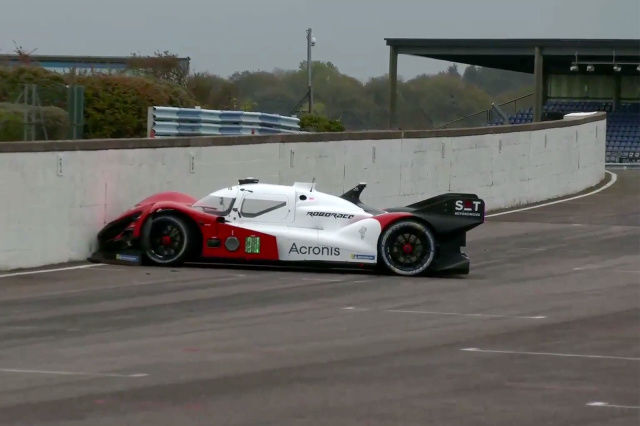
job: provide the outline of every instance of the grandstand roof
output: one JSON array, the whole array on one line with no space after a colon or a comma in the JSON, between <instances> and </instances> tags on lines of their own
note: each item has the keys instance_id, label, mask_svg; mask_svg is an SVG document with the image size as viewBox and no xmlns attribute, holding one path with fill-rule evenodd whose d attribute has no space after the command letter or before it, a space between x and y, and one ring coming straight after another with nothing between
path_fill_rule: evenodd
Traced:
<instances>
[{"instance_id":1,"label":"grandstand roof","mask_svg":"<svg viewBox=\"0 0 640 426\"><path fill-rule=\"evenodd\" d=\"M598 67L597 64L613 64L614 51L616 63L627 63L634 66L623 66L621 73L638 75L636 68L640 61L640 39L442 39L385 38L387 45L395 48L398 54L406 54L460 63L530 73L534 73L534 48L539 47L544 58L544 73L569 73L569 66L575 61L577 53L579 63L592 63L596 65L596 74L613 73L612 67Z\"/></svg>"}]
</instances>

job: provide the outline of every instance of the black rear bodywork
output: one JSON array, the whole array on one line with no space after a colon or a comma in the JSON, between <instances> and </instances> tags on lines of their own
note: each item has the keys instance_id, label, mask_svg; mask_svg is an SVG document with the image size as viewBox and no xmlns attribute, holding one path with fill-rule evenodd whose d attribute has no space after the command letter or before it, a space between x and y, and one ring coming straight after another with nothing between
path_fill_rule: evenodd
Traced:
<instances>
[{"instance_id":1,"label":"black rear bodywork","mask_svg":"<svg viewBox=\"0 0 640 426\"><path fill-rule=\"evenodd\" d=\"M466 246L466 232L484 222L485 210L485 202L475 194L461 193L448 193L436 196L404 207L390 208L383 210L379 210L366 205L360 201L360 195L367 184L361 183L340 197L355 204L372 214L376 215L386 213L409 213L419 220L425 222L433 232L436 240L436 255L428 271L432 273L455 273L468 274L470 262L468 257L461 249Z\"/></svg>"}]
</instances>

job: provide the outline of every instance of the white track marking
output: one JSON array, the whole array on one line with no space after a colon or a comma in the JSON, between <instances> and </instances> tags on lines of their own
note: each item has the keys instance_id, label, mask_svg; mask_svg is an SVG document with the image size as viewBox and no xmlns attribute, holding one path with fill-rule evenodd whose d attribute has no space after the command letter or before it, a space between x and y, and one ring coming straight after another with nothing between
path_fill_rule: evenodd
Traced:
<instances>
[{"instance_id":1,"label":"white track marking","mask_svg":"<svg viewBox=\"0 0 640 426\"><path fill-rule=\"evenodd\" d=\"M308 277L304 277L306 278L301 278L301 280L306 281L311 281L330 282L338 282L342 281L340 279L330 278L323 278L317 277L319 278Z\"/></svg>"},{"instance_id":2,"label":"white track marking","mask_svg":"<svg viewBox=\"0 0 640 426\"><path fill-rule=\"evenodd\" d=\"M64 331L71 332L81 330L78 328L61 328L49 327L27 326L6 326L2 325L4 326L0 326L0 330L29 330L52 331Z\"/></svg>"},{"instance_id":3,"label":"white track marking","mask_svg":"<svg viewBox=\"0 0 640 426\"><path fill-rule=\"evenodd\" d=\"M19 272L4 274L0 275L0 278L28 275L40 274L45 273L63 271L70 270L83 269L90 268L98 266L103 266L105 264L95 263L93 264L86 264L68 267L40 270L29 271Z\"/></svg>"},{"instance_id":4,"label":"white track marking","mask_svg":"<svg viewBox=\"0 0 640 426\"><path fill-rule=\"evenodd\" d=\"M78 372L70 371L55 371L41 370L19 369L12 369L0 368L0 372L11 373L34 374L55 375L78 376L103 377L135 378L144 377L148 376L148 374L144 373L127 374L105 373Z\"/></svg>"},{"instance_id":5,"label":"white track marking","mask_svg":"<svg viewBox=\"0 0 640 426\"><path fill-rule=\"evenodd\" d=\"M511 315L495 314L473 313L463 313L445 312L431 311L409 310L404 310L391 309L385 311L388 312L418 314L433 315L456 316L476 317L493 318L508 318L531 319L544 319L548 317L544 316L521 316Z\"/></svg>"},{"instance_id":6,"label":"white track marking","mask_svg":"<svg viewBox=\"0 0 640 426\"><path fill-rule=\"evenodd\" d=\"M97 267L93 269L97 270L114 271L131 271L130 267L129 266L125 267L116 267L113 265L104 265L107 267ZM131 265L134 266L136 265Z\"/></svg>"},{"instance_id":7,"label":"white track marking","mask_svg":"<svg viewBox=\"0 0 640 426\"><path fill-rule=\"evenodd\" d=\"M0 326L0 329L20 330L34 330L45 329L44 327L30 326Z\"/></svg>"},{"instance_id":8,"label":"white track marking","mask_svg":"<svg viewBox=\"0 0 640 426\"><path fill-rule=\"evenodd\" d=\"M144 282L110 286L91 288L87 288L45 293L32 296L12 298L8 298L4 299L0 298L0 302L37 299L45 297L48 297L97 291L125 288L129 288L147 286L159 286L167 284L176 284L175 281L168 282L166 281L161 282L155 281L146 281ZM224 277L220 278L212 279L212 285L220 282L233 280L245 277L247 275L238 274L237 275Z\"/></svg>"},{"instance_id":9,"label":"white track marking","mask_svg":"<svg viewBox=\"0 0 640 426\"><path fill-rule=\"evenodd\" d=\"M446 312L434 311L412 310L387 309L385 310L376 310L382 312L398 313L415 314L430 315L453 316L473 317L484 318L504 318L527 319L544 319L548 317L544 316L521 316L497 314L471 313L464 313ZM374 311L373 309L353 307L353 306L343 307L342 310L363 311Z\"/></svg>"},{"instance_id":10,"label":"white track marking","mask_svg":"<svg viewBox=\"0 0 640 426\"><path fill-rule=\"evenodd\" d=\"M578 199L593 195L611 187L617 180L617 174L616 174L607 170L605 172L611 175L611 178L609 182L603 186L595 190L588 193L575 196L563 199L528 207L511 210L498 213L490 214L484 216L488 218L525 211L529 210L548 206Z\"/></svg>"},{"instance_id":11,"label":"white track marking","mask_svg":"<svg viewBox=\"0 0 640 426\"><path fill-rule=\"evenodd\" d=\"M627 360L625 361L640 361L640 358L632 357L613 356L603 355L575 354L560 353L538 352L517 351L501 350L495 350L475 348L471 347L472 348L462 348L461 351L473 352L490 353L507 354L524 355L545 356L568 357L598 359Z\"/></svg>"},{"instance_id":12,"label":"white track marking","mask_svg":"<svg viewBox=\"0 0 640 426\"><path fill-rule=\"evenodd\" d=\"M493 264L501 263L500 264L504 263L504 260L502 259L494 259L496 260L492 260L481 262L474 262L473 265L474 267L485 266Z\"/></svg>"},{"instance_id":13,"label":"white track marking","mask_svg":"<svg viewBox=\"0 0 640 426\"><path fill-rule=\"evenodd\" d=\"M634 406L620 405L612 404L605 402L597 401L593 401L595 402L590 402L584 405L594 407L607 407L614 408L633 409L640 409L640 406Z\"/></svg>"}]
</instances>

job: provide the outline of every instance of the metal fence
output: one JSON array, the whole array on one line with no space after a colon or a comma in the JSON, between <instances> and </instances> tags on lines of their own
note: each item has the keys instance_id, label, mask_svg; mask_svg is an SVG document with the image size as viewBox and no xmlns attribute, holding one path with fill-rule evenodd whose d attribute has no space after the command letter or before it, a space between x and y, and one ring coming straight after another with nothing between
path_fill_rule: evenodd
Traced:
<instances>
[{"instance_id":1,"label":"metal fence","mask_svg":"<svg viewBox=\"0 0 640 426\"><path fill-rule=\"evenodd\" d=\"M29 83L27 84L6 84L0 88L0 141L23 141L67 139L79 139L83 137L84 117L84 90L83 86L52 83L39 85Z\"/></svg>"},{"instance_id":2,"label":"metal fence","mask_svg":"<svg viewBox=\"0 0 640 426\"><path fill-rule=\"evenodd\" d=\"M501 117L498 111L502 111L506 116L508 125L508 117L515 116L518 112L532 107L534 100L533 93L528 94L500 104L496 104L485 110L477 112L437 126L436 128L453 128L476 127L481 127L489 125L494 125L505 121L505 117Z\"/></svg>"},{"instance_id":3,"label":"metal fence","mask_svg":"<svg viewBox=\"0 0 640 426\"><path fill-rule=\"evenodd\" d=\"M147 132L147 137L195 136L218 135L257 135L287 133L300 133L299 118L266 113L235 111L210 110L195 108L182 108L153 106L148 109Z\"/></svg>"}]
</instances>

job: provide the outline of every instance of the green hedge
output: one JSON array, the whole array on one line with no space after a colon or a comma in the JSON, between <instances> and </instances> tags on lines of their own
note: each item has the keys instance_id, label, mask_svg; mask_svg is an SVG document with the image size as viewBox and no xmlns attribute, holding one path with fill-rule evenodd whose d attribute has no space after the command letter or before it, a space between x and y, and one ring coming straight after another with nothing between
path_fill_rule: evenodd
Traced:
<instances>
[{"instance_id":1,"label":"green hedge","mask_svg":"<svg viewBox=\"0 0 640 426\"><path fill-rule=\"evenodd\" d=\"M85 86L85 138L115 138L142 137L146 135L147 113L147 108L154 105L184 107L190 107L195 105L195 101L184 88L148 78L119 75L96 75L78 78L77 84Z\"/></svg>"},{"instance_id":2,"label":"green hedge","mask_svg":"<svg viewBox=\"0 0 640 426\"><path fill-rule=\"evenodd\" d=\"M196 105L196 101L184 87L147 77L120 75L83 75L69 74L63 75L45 70L37 66L0 67L0 103L15 103L23 92L25 84L36 84L39 98L46 111L45 118L50 139L59 138L66 138L69 125L67 117L63 119L59 111L67 109L67 84L76 84L85 86L85 108L84 112L85 126L84 138L110 138L141 137L146 135L147 108L154 105L188 107ZM22 110L17 111L18 106L4 109L0 121L5 123L0 130L0 139L6 140L22 139Z\"/></svg>"},{"instance_id":3,"label":"green hedge","mask_svg":"<svg viewBox=\"0 0 640 426\"><path fill-rule=\"evenodd\" d=\"M300 126L301 130L313 132L341 132L345 130L344 126L340 120L331 120L324 116L308 114L305 114L300 117Z\"/></svg>"},{"instance_id":4,"label":"green hedge","mask_svg":"<svg viewBox=\"0 0 640 426\"><path fill-rule=\"evenodd\" d=\"M0 141L22 141L24 133L24 114L25 106L21 104L0 103ZM44 127L47 133L47 140L53 140L66 139L69 133L70 125L68 115L66 111L60 108L52 106L42 107L42 116L44 119ZM36 126L36 139L41 141L45 139L42 125L39 122ZM36 120L40 120L40 113L36 110Z\"/></svg>"},{"instance_id":5,"label":"green hedge","mask_svg":"<svg viewBox=\"0 0 640 426\"><path fill-rule=\"evenodd\" d=\"M43 106L52 105L64 108L66 105L66 93L67 95L66 83L62 75L34 66L21 66L12 68L0 67L0 102L16 102L23 93L24 89L24 84L34 84L38 85L37 93Z\"/></svg>"}]
</instances>

